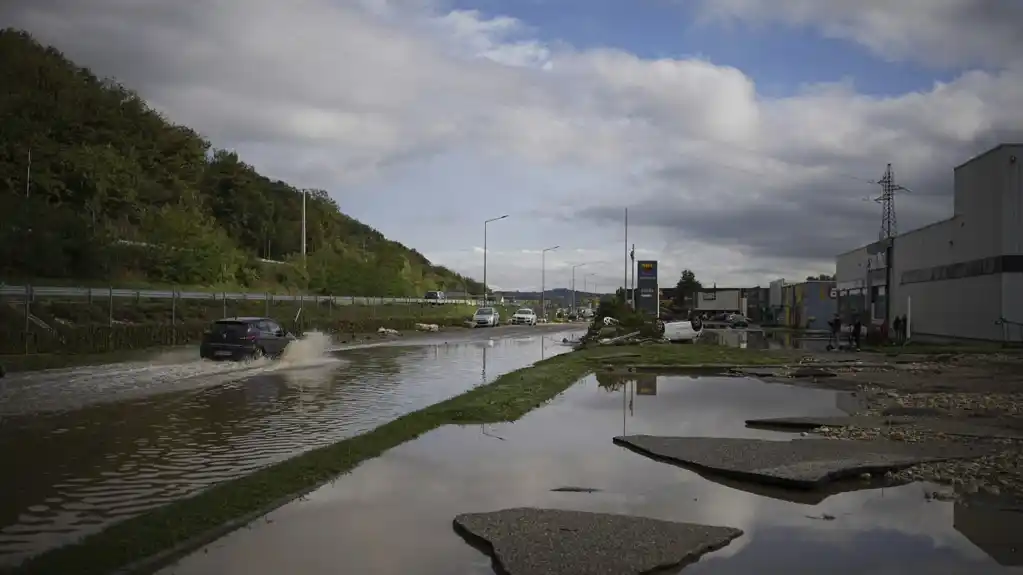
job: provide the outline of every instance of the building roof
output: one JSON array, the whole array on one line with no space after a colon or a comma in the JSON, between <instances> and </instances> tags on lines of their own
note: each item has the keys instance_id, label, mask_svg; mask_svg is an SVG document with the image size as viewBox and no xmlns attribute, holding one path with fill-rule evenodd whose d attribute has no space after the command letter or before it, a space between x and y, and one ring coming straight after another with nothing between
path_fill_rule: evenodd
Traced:
<instances>
[{"instance_id":1,"label":"building roof","mask_svg":"<svg viewBox=\"0 0 1023 575\"><path fill-rule=\"evenodd\" d=\"M962 163L954 167L953 170L957 170L986 156L1007 147L1023 147L1023 143L1001 143L993 147L974 156Z\"/></svg>"}]
</instances>

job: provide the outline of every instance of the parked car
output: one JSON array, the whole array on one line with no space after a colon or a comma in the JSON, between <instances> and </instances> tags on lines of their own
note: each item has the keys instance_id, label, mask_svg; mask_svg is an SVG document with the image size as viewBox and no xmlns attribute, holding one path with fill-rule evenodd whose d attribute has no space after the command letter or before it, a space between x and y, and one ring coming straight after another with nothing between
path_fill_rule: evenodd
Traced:
<instances>
[{"instance_id":1,"label":"parked car","mask_svg":"<svg viewBox=\"0 0 1023 575\"><path fill-rule=\"evenodd\" d=\"M444 291L427 291L424 299L429 300L429 304L437 305L445 303L446 296Z\"/></svg>"},{"instance_id":2,"label":"parked car","mask_svg":"<svg viewBox=\"0 0 1023 575\"><path fill-rule=\"evenodd\" d=\"M200 357L204 359L238 361L265 357L274 358L280 357L288 345L297 338L272 319L264 317L235 317L216 320L204 334L200 346Z\"/></svg>"},{"instance_id":3,"label":"parked car","mask_svg":"<svg viewBox=\"0 0 1023 575\"><path fill-rule=\"evenodd\" d=\"M491 307L484 307L477 309L473 316L472 323L473 327L497 327L500 323L500 319L498 311Z\"/></svg>"},{"instance_id":4,"label":"parked car","mask_svg":"<svg viewBox=\"0 0 1023 575\"><path fill-rule=\"evenodd\" d=\"M510 323L513 325L530 325L535 326L537 323L537 317L534 311L528 308L519 309L512 317Z\"/></svg>"}]
</instances>

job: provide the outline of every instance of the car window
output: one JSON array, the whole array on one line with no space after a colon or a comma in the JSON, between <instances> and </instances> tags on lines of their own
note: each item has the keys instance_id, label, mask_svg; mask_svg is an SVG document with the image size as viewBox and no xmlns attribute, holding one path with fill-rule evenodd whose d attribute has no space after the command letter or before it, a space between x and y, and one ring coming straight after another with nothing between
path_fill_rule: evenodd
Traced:
<instances>
[{"instance_id":1,"label":"car window","mask_svg":"<svg viewBox=\"0 0 1023 575\"><path fill-rule=\"evenodd\" d=\"M491 308L481 308L476 311L476 315L492 315L495 311Z\"/></svg>"},{"instance_id":2,"label":"car window","mask_svg":"<svg viewBox=\"0 0 1023 575\"><path fill-rule=\"evenodd\" d=\"M240 336L248 332L249 327L248 323L236 321L217 321L212 326L211 331L216 334L228 334Z\"/></svg>"},{"instance_id":3,"label":"car window","mask_svg":"<svg viewBox=\"0 0 1023 575\"><path fill-rule=\"evenodd\" d=\"M281 329L280 325L273 321L267 321L263 322L266 326L266 331L270 333L275 333Z\"/></svg>"}]
</instances>

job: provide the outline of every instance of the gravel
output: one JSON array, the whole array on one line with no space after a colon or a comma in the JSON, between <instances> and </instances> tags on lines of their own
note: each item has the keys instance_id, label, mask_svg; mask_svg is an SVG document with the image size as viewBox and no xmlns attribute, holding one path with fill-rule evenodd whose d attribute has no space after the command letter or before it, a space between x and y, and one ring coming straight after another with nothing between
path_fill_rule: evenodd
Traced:
<instances>
[{"instance_id":1,"label":"gravel","mask_svg":"<svg viewBox=\"0 0 1023 575\"><path fill-rule=\"evenodd\" d=\"M993 450L993 454L966 461L960 460L921 463L893 474L893 479L901 481L925 481L952 486L956 497L979 492L1023 500L1023 393L926 392L922 393L903 393L866 385L861 390L868 396L866 415L876 416L902 410L926 410L931 413L947 413L945 417L922 418L914 424L893 426L845 427L822 427L811 433L833 439L884 440L917 444L948 443L982 446Z\"/></svg>"}]
</instances>

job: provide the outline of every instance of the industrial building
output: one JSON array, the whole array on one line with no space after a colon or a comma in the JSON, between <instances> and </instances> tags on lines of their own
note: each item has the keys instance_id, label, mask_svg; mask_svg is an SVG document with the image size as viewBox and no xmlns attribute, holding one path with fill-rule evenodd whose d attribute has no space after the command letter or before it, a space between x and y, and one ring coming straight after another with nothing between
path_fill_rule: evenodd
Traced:
<instances>
[{"instance_id":1,"label":"industrial building","mask_svg":"<svg viewBox=\"0 0 1023 575\"><path fill-rule=\"evenodd\" d=\"M747 299L743 289L731 288L703 288L697 295L695 310L700 313L715 314L728 312L745 314L747 310Z\"/></svg>"},{"instance_id":2,"label":"industrial building","mask_svg":"<svg viewBox=\"0 0 1023 575\"><path fill-rule=\"evenodd\" d=\"M1023 310L1023 144L1002 144L954 168L954 211L950 218L839 255L836 259L836 275L840 311L846 322L858 314L879 325L885 321L886 298L891 296L890 317L905 316L909 318L910 336L986 340L1019 339Z\"/></svg>"},{"instance_id":3,"label":"industrial building","mask_svg":"<svg viewBox=\"0 0 1023 575\"><path fill-rule=\"evenodd\" d=\"M809 280L804 282L781 285L781 297L783 314L782 323L789 328L819 331L829 330L828 323L838 311L836 283L832 281L820 280Z\"/></svg>"}]
</instances>

